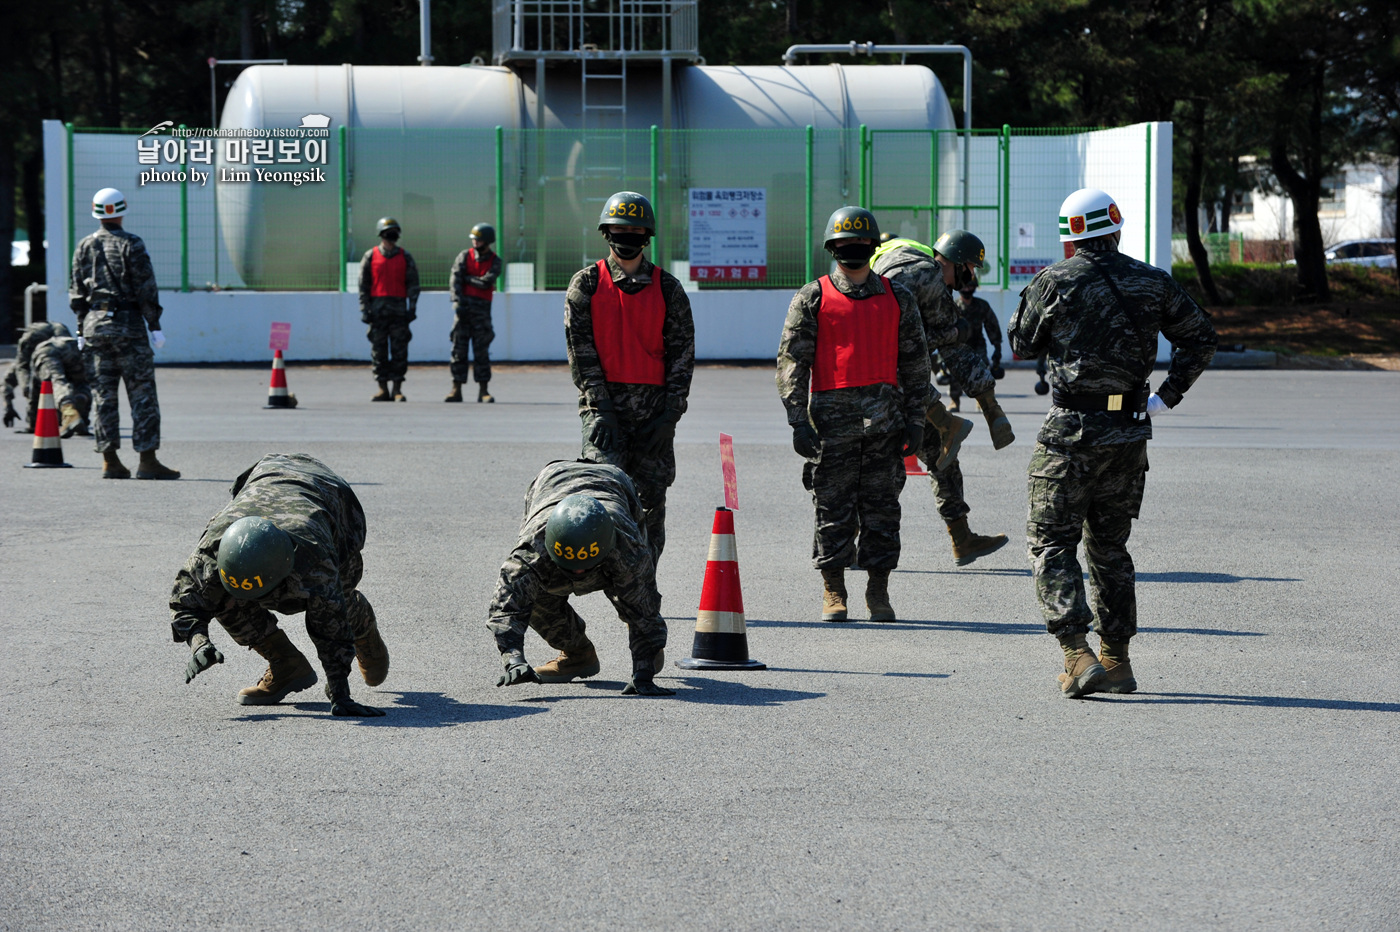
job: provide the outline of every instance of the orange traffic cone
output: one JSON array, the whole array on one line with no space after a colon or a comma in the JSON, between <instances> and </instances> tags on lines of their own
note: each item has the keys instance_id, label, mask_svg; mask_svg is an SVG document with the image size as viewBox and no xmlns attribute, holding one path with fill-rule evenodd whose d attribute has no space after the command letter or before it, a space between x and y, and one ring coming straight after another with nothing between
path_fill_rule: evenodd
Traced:
<instances>
[{"instance_id":1,"label":"orange traffic cone","mask_svg":"<svg viewBox=\"0 0 1400 932\"><path fill-rule=\"evenodd\" d=\"M721 506L716 511L696 624L692 656L675 662L677 667L689 670L765 670L767 665L749 658L747 638L735 543L733 511Z\"/></svg>"},{"instance_id":2,"label":"orange traffic cone","mask_svg":"<svg viewBox=\"0 0 1400 932\"><path fill-rule=\"evenodd\" d=\"M906 476L927 476L931 474L925 469L924 469L916 455L909 455L904 458L906 471Z\"/></svg>"},{"instance_id":3,"label":"orange traffic cone","mask_svg":"<svg viewBox=\"0 0 1400 932\"><path fill-rule=\"evenodd\" d=\"M289 393L286 379L284 362L281 350L276 350L273 361L268 392L268 400L265 409L280 408L295 408L297 404L296 396Z\"/></svg>"},{"instance_id":4,"label":"orange traffic cone","mask_svg":"<svg viewBox=\"0 0 1400 932\"><path fill-rule=\"evenodd\" d=\"M41 383L39 404L36 415L31 462L24 468L70 468L71 464L65 462L62 454L59 432L59 419L52 392L52 384L48 379Z\"/></svg>"}]
</instances>

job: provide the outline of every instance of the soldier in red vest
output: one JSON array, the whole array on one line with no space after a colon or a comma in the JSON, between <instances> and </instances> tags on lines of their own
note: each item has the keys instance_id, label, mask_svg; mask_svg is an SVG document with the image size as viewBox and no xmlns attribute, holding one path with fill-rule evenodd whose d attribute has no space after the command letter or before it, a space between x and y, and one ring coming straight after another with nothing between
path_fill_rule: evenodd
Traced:
<instances>
[{"instance_id":1,"label":"soldier in red vest","mask_svg":"<svg viewBox=\"0 0 1400 932\"><path fill-rule=\"evenodd\" d=\"M399 223L391 217L384 217L376 225L381 244L365 252L360 265L359 286L361 318L368 326L368 337L371 343L373 373L380 389L371 401L407 401L400 388L406 375L408 346L411 336L409 325L416 317L416 305L420 291L418 270L411 255L397 246L401 230Z\"/></svg>"},{"instance_id":2,"label":"soldier in red vest","mask_svg":"<svg viewBox=\"0 0 1400 932\"><path fill-rule=\"evenodd\" d=\"M656 562L665 546L665 496L675 477L674 436L677 423L685 411L694 365L694 329L689 301L678 279L647 261L642 253L657 225L650 200L634 191L612 194L601 212L598 228L611 249L608 257L575 273L566 295L565 334L573 381L578 388L585 460L619 466L632 480L643 506L649 544Z\"/></svg>"},{"instance_id":3,"label":"soldier in red vest","mask_svg":"<svg viewBox=\"0 0 1400 932\"><path fill-rule=\"evenodd\" d=\"M496 238L494 227L482 222L471 229L472 248L462 251L455 260L451 269L449 288L455 311L455 323L450 335L453 345L451 361L452 390L444 401L462 403L461 385L468 379L468 353L472 355L475 380L478 384L478 403L493 403L494 399L487 389L491 376L489 347L494 337L491 316L491 305L496 281L502 269L501 258L490 249Z\"/></svg>"},{"instance_id":4,"label":"soldier in red vest","mask_svg":"<svg viewBox=\"0 0 1400 932\"><path fill-rule=\"evenodd\" d=\"M888 574L897 566L900 550L900 493L905 481L904 457L921 449L930 370L922 320L916 297L903 286L872 272L869 264L880 235L875 218L867 209L846 206L834 212L824 231L824 245L837 261L832 273L801 287L790 304L777 359L777 383L797 452L807 459L802 478L815 503L814 563L824 581L822 620L847 621L844 570L855 556L868 574L866 601L872 621L896 621L888 592Z\"/></svg>"}]
</instances>

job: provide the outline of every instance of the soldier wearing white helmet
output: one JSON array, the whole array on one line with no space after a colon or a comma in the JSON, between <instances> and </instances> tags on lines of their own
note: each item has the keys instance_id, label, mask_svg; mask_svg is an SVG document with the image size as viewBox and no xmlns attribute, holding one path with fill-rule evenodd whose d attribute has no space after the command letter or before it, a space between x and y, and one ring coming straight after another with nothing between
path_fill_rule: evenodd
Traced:
<instances>
[{"instance_id":1,"label":"soldier wearing white helmet","mask_svg":"<svg viewBox=\"0 0 1400 932\"><path fill-rule=\"evenodd\" d=\"M103 188L92 199L92 216L101 221L101 229L81 240L74 253L70 283L70 305L77 317L79 345L83 350L91 380L96 448L104 457L103 478L124 479L132 475L116 454L120 444L118 385L124 381L132 414L132 443L140 458L136 474L137 479L177 479L181 474L161 464L155 454L160 445L160 415L154 372L153 341L156 350L164 346L158 290L149 255L141 238L121 228L129 206L124 195L115 188Z\"/></svg>"}]
</instances>

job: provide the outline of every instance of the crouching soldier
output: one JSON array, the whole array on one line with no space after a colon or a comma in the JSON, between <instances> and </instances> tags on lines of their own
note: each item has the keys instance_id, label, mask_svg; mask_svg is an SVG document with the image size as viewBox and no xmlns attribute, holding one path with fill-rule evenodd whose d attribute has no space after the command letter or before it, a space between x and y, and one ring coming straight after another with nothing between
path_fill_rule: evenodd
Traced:
<instances>
[{"instance_id":1,"label":"crouching soldier","mask_svg":"<svg viewBox=\"0 0 1400 932\"><path fill-rule=\"evenodd\" d=\"M601 664L581 618L568 603L569 596L603 591L628 626L633 672L623 695L674 695L674 691L655 685L654 676L662 669L667 630L660 608L653 558L647 537L645 511L633 483L619 467L603 464L557 461L545 466L526 492L524 517L516 546L504 564L486 625L494 634L505 670L497 683L498 687L526 682L563 683L597 674ZM532 628L560 655L536 669L527 664L523 651L526 628Z\"/></svg>"},{"instance_id":2,"label":"crouching soldier","mask_svg":"<svg viewBox=\"0 0 1400 932\"><path fill-rule=\"evenodd\" d=\"M91 436L88 420L92 401L86 371L79 342L62 323L53 324L53 336L38 345L33 352L31 368L31 385L39 386L49 380L61 417L60 435L64 440L74 435ZM28 423L33 424L37 417L40 392L36 389L30 392L28 411Z\"/></svg>"},{"instance_id":3,"label":"crouching soldier","mask_svg":"<svg viewBox=\"0 0 1400 932\"><path fill-rule=\"evenodd\" d=\"M306 454L268 454L237 478L231 489L233 500L210 520L195 550L177 575L170 601L174 641L188 643L193 653L186 670L186 682L224 658L207 636L210 622L217 619L236 643L256 651L270 663L260 682L239 692L239 704L271 705L318 682L314 668L277 625L273 611L286 615L305 613L307 628L327 677L325 691L335 716L382 716L385 712L352 701L348 681L351 662L358 657L361 675L369 686L379 685L387 676L390 660L369 601L356 588L364 571L361 553L366 534L365 513L348 483L322 463Z\"/></svg>"}]
</instances>

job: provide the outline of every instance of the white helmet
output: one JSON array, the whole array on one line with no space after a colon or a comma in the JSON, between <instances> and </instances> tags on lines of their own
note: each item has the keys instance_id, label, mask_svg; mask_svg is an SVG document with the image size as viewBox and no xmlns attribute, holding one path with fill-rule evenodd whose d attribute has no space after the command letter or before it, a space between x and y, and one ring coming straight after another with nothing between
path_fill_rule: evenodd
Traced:
<instances>
[{"instance_id":1,"label":"white helmet","mask_svg":"<svg viewBox=\"0 0 1400 932\"><path fill-rule=\"evenodd\" d=\"M1059 240L1065 242L1096 238L1120 230L1123 225L1123 218L1117 205L1107 193L1095 188L1083 188L1073 193L1063 201L1059 214Z\"/></svg>"},{"instance_id":2,"label":"white helmet","mask_svg":"<svg viewBox=\"0 0 1400 932\"><path fill-rule=\"evenodd\" d=\"M99 219L109 219L123 215L127 212L127 203L123 194L117 189L109 187L100 190L94 195L92 205L92 216Z\"/></svg>"}]
</instances>

